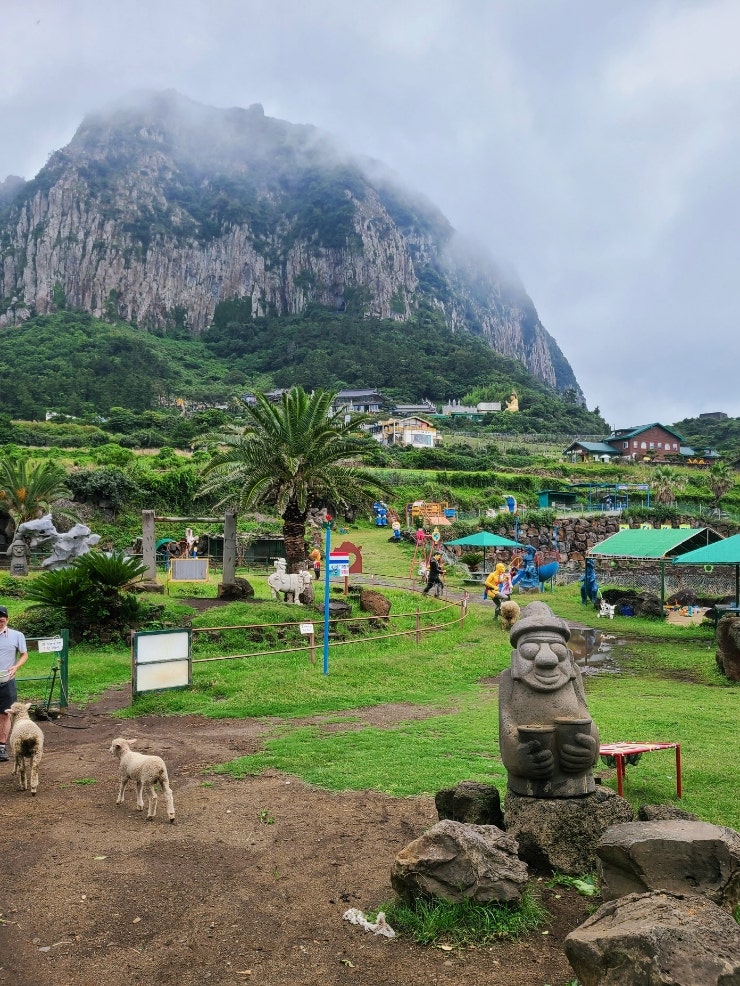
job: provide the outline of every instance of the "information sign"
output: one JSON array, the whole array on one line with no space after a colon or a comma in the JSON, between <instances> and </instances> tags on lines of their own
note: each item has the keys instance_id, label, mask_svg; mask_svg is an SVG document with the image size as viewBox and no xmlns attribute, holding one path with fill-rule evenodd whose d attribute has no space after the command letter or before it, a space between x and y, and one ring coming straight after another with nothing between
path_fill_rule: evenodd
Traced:
<instances>
[{"instance_id":1,"label":"information sign","mask_svg":"<svg viewBox=\"0 0 740 986\"><path fill-rule=\"evenodd\" d=\"M349 554L344 552L330 552L329 559L329 578L344 578L349 576Z\"/></svg>"}]
</instances>

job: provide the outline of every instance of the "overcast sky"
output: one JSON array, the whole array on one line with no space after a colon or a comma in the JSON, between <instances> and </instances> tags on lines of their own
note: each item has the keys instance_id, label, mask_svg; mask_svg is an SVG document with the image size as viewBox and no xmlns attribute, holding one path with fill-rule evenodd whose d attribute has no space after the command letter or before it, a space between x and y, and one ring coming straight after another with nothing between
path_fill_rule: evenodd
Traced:
<instances>
[{"instance_id":1,"label":"overcast sky","mask_svg":"<svg viewBox=\"0 0 740 986\"><path fill-rule=\"evenodd\" d=\"M659 421L667 424L711 410L740 416L737 274L740 228L740 3L733 0L401 0L0 0L0 179L11 173L31 179L53 151L68 143L84 115L134 88L173 88L195 100L222 108L262 103L268 116L315 125L333 134L347 149L383 160L409 186L426 194L461 232L473 237L516 268L545 325L570 361L590 408L598 406L610 425L623 427Z\"/></svg>"}]
</instances>

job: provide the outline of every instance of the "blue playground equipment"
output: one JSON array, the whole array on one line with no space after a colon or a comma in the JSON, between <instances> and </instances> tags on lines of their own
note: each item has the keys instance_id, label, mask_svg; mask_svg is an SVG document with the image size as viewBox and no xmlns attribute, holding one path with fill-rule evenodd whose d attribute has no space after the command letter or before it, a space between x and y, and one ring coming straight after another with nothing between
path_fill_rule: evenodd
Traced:
<instances>
[{"instance_id":1,"label":"blue playground equipment","mask_svg":"<svg viewBox=\"0 0 740 986\"><path fill-rule=\"evenodd\" d=\"M523 550L522 564L512 579L512 584L522 589L534 589L545 590L545 584L549 581L553 587L552 582L559 568L559 562L555 560L548 560L531 545L526 545Z\"/></svg>"}]
</instances>

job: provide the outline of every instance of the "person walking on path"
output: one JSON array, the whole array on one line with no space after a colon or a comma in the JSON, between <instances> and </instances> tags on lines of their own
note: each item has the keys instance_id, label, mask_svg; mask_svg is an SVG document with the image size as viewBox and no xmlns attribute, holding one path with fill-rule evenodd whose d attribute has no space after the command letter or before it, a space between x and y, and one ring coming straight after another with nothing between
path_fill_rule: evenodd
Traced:
<instances>
[{"instance_id":1,"label":"person walking on path","mask_svg":"<svg viewBox=\"0 0 740 986\"><path fill-rule=\"evenodd\" d=\"M21 632L11 629L8 625L8 612L6 607L0 605L0 762L9 761L6 744L10 730L10 716L5 712L17 699L17 692L15 674L28 658L26 639Z\"/></svg>"},{"instance_id":2,"label":"person walking on path","mask_svg":"<svg viewBox=\"0 0 740 986\"><path fill-rule=\"evenodd\" d=\"M441 577L444 573L441 560L441 556L439 552L435 552L430 560L429 567L429 573L426 586L421 594L427 595L432 587L438 587L437 592L441 592L444 587Z\"/></svg>"}]
</instances>

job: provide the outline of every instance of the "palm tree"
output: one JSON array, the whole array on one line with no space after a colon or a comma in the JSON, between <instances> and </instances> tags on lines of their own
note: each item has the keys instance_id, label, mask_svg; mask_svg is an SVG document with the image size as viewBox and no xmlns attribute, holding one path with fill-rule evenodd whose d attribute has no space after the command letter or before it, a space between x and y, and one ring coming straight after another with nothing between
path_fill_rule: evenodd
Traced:
<instances>
[{"instance_id":1,"label":"palm tree","mask_svg":"<svg viewBox=\"0 0 740 986\"><path fill-rule=\"evenodd\" d=\"M676 500L676 492L686 484L687 478L669 466L657 466L651 475L650 480L650 488L657 504L672 505Z\"/></svg>"},{"instance_id":2,"label":"palm tree","mask_svg":"<svg viewBox=\"0 0 740 986\"><path fill-rule=\"evenodd\" d=\"M241 402L249 420L245 428L232 428L207 438L204 443L212 457L202 473L209 477L198 494L217 496L216 506L228 506L238 510L251 510L268 505L274 507L282 518L286 559L291 572L305 559L305 536L307 515L310 508L322 502L336 507L369 507L379 494L389 494L389 489L356 464L367 455L367 441L358 432L358 427L368 419L366 415L329 414L336 393L320 390L309 395L299 386L283 394L279 404L272 404L263 393L257 392L255 405Z\"/></svg>"},{"instance_id":3,"label":"palm tree","mask_svg":"<svg viewBox=\"0 0 740 986\"><path fill-rule=\"evenodd\" d=\"M712 465L706 478L706 484L713 496L717 508L719 508L721 500L734 484L734 477L728 465L724 462L717 462Z\"/></svg>"},{"instance_id":4,"label":"palm tree","mask_svg":"<svg viewBox=\"0 0 740 986\"><path fill-rule=\"evenodd\" d=\"M51 461L38 462L30 460L16 462L3 458L0 462L0 508L10 515L17 526L26 521L36 519L52 511L55 502L69 494L66 484L66 473L63 467Z\"/></svg>"}]
</instances>

